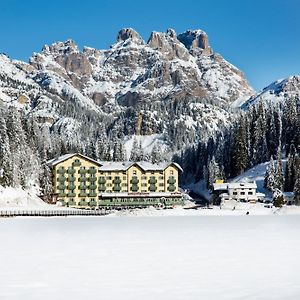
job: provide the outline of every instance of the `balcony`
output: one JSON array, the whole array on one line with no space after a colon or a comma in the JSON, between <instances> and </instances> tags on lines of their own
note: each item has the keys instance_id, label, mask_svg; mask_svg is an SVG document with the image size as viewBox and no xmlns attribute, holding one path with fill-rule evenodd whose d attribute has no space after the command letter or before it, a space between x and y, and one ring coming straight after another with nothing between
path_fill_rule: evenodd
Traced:
<instances>
[{"instance_id":1,"label":"balcony","mask_svg":"<svg viewBox=\"0 0 300 300\"><path fill-rule=\"evenodd\" d=\"M97 195L98 194L94 191L90 191L88 195L90 197L96 197Z\"/></svg>"},{"instance_id":2,"label":"balcony","mask_svg":"<svg viewBox=\"0 0 300 300\"><path fill-rule=\"evenodd\" d=\"M99 185L98 190L101 192L105 192L106 189L105 185Z\"/></svg>"},{"instance_id":3,"label":"balcony","mask_svg":"<svg viewBox=\"0 0 300 300\"><path fill-rule=\"evenodd\" d=\"M148 181L149 184L156 184L157 183L157 179L155 177L151 177Z\"/></svg>"},{"instance_id":4,"label":"balcony","mask_svg":"<svg viewBox=\"0 0 300 300\"><path fill-rule=\"evenodd\" d=\"M79 182L84 182L88 179L85 177L81 177L77 180L79 180Z\"/></svg>"},{"instance_id":5,"label":"balcony","mask_svg":"<svg viewBox=\"0 0 300 300\"><path fill-rule=\"evenodd\" d=\"M137 192L138 190L138 186L136 185L132 185L130 189L132 192Z\"/></svg>"},{"instance_id":6,"label":"balcony","mask_svg":"<svg viewBox=\"0 0 300 300\"><path fill-rule=\"evenodd\" d=\"M85 169L80 169L79 172L79 174L86 174L89 172Z\"/></svg>"},{"instance_id":7,"label":"balcony","mask_svg":"<svg viewBox=\"0 0 300 300\"><path fill-rule=\"evenodd\" d=\"M81 162L78 160L76 160L71 164L75 167L77 167L81 165Z\"/></svg>"},{"instance_id":8,"label":"balcony","mask_svg":"<svg viewBox=\"0 0 300 300\"><path fill-rule=\"evenodd\" d=\"M176 183L176 179L172 176L170 176L167 182L170 184L175 184Z\"/></svg>"},{"instance_id":9,"label":"balcony","mask_svg":"<svg viewBox=\"0 0 300 300\"><path fill-rule=\"evenodd\" d=\"M97 186L94 184L92 184L87 187L91 190L96 190Z\"/></svg>"},{"instance_id":10,"label":"balcony","mask_svg":"<svg viewBox=\"0 0 300 300\"><path fill-rule=\"evenodd\" d=\"M63 190L67 187L63 184L59 184L57 187L58 190Z\"/></svg>"},{"instance_id":11,"label":"balcony","mask_svg":"<svg viewBox=\"0 0 300 300\"><path fill-rule=\"evenodd\" d=\"M76 197L76 194L73 192L69 192L66 196L71 198L72 197Z\"/></svg>"},{"instance_id":12,"label":"balcony","mask_svg":"<svg viewBox=\"0 0 300 300\"><path fill-rule=\"evenodd\" d=\"M72 199L68 201L68 205L71 206L76 206L76 201L75 203L74 199Z\"/></svg>"},{"instance_id":13,"label":"balcony","mask_svg":"<svg viewBox=\"0 0 300 300\"><path fill-rule=\"evenodd\" d=\"M89 180L88 181L92 182L96 182L97 181L97 177L91 177L87 179Z\"/></svg>"},{"instance_id":14,"label":"balcony","mask_svg":"<svg viewBox=\"0 0 300 300\"><path fill-rule=\"evenodd\" d=\"M73 190L77 187L73 184L69 184L67 187L68 190Z\"/></svg>"},{"instance_id":15,"label":"balcony","mask_svg":"<svg viewBox=\"0 0 300 300\"><path fill-rule=\"evenodd\" d=\"M131 178L130 183L134 184L135 185L139 183L139 181L137 177L132 177L132 180Z\"/></svg>"},{"instance_id":16,"label":"balcony","mask_svg":"<svg viewBox=\"0 0 300 300\"><path fill-rule=\"evenodd\" d=\"M57 177L57 181L61 183L64 183L66 180L66 178L62 176L58 176L60 177Z\"/></svg>"},{"instance_id":17,"label":"balcony","mask_svg":"<svg viewBox=\"0 0 300 300\"><path fill-rule=\"evenodd\" d=\"M89 206L92 207L98 206L97 205L97 203L95 199L91 199L89 202Z\"/></svg>"},{"instance_id":18,"label":"balcony","mask_svg":"<svg viewBox=\"0 0 300 300\"><path fill-rule=\"evenodd\" d=\"M57 196L61 197L65 197L66 196L65 192L59 192L59 195Z\"/></svg>"},{"instance_id":19,"label":"balcony","mask_svg":"<svg viewBox=\"0 0 300 300\"><path fill-rule=\"evenodd\" d=\"M121 183L121 179L119 177L115 177L113 181L113 183L117 185Z\"/></svg>"},{"instance_id":20,"label":"balcony","mask_svg":"<svg viewBox=\"0 0 300 300\"><path fill-rule=\"evenodd\" d=\"M94 168L90 168L88 171L89 174L96 174L97 170Z\"/></svg>"},{"instance_id":21,"label":"balcony","mask_svg":"<svg viewBox=\"0 0 300 300\"><path fill-rule=\"evenodd\" d=\"M70 176L67 178L68 182L73 182L77 179L73 176Z\"/></svg>"},{"instance_id":22,"label":"balcony","mask_svg":"<svg viewBox=\"0 0 300 300\"><path fill-rule=\"evenodd\" d=\"M69 168L67 171L68 174L73 175L75 173L75 169L73 168Z\"/></svg>"},{"instance_id":23,"label":"balcony","mask_svg":"<svg viewBox=\"0 0 300 300\"><path fill-rule=\"evenodd\" d=\"M59 174L64 175L66 171L64 170L66 169L60 168L57 170L58 175Z\"/></svg>"},{"instance_id":24,"label":"balcony","mask_svg":"<svg viewBox=\"0 0 300 300\"><path fill-rule=\"evenodd\" d=\"M99 177L98 183L101 184L105 184L106 182L106 181L105 177L101 176L102 177Z\"/></svg>"},{"instance_id":25,"label":"balcony","mask_svg":"<svg viewBox=\"0 0 300 300\"><path fill-rule=\"evenodd\" d=\"M176 186L172 184L171 183L168 187L168 191L170 192L174 192L176 190Z\"/></svg>"},{"instance_id":26,"label":"balcony","mask_svg":"<svg viewBox=\"0 0 300 300\"><path fill-rule=\"evenodd\" d=\"M120 192L121 190L121 186L119 185L115 185L114 184L113 189L115 192Z\"/></svg>"},{"instance_id":27,"label":"balcony","mask_svg":"<svg viewBox=\"0 0 300 300\"><path fill-rule=\"evenodd\" d=\"M79 196L80 197L87 197L87 193L82 191L80 191Z\"/></svg>"},{"instance_id":28,"label":"balcony","mask_svg":"<svg viewBox=\"0 0 300 300\"><path fill-rule=\"evenodd\" d=\"M85 199L81 199L79 203L77 204L80 206L87 206L87 201Z\"/></svg>"},{"instance_id":29,"label":"balcony","mask_svg":"<svg viewBox=\"0 0 300 300\"><path fill-rule=\"evenodd\" d=\"M151 184L149 188L150 193L151 192L155 192L157 189L157 188L155 184Z\"/></svg>"}]
</instances>

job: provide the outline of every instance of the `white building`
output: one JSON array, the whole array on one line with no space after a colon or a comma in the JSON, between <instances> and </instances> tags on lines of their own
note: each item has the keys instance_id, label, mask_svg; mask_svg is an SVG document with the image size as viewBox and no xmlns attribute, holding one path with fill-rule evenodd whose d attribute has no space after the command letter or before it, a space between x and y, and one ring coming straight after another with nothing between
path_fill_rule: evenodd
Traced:
<instances>
[{"instance_id":1,"label":"white building","mask_svg":"<svg viewBox=\"0 0 300 300\"><path fill-rule=\"evenodd\" d=\"M257 186L255 181L253 182L243 182L221 183L214 183L213 185L214 193L219 197L221 201L232 200L234 200L242 202L256 202L265 196L261 193L256 192Z\"/></svg>"}]
</instances>

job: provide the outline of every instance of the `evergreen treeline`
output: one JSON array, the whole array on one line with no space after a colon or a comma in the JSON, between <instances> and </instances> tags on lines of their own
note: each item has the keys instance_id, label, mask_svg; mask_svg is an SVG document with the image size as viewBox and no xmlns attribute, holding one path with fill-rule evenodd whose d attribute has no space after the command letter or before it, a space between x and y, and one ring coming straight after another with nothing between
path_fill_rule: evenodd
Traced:
<instances>
[{"instance_id":1,"label":"evergreen treeline","mask_svg":"<svg viewBox=\"0 0 300 300\"><path fill-rule=\"evenodd\" d=\"M278 189L288 191L293 191L296 182L299 177L299 168L295 162L298 161L300 146L300 104L298 98L286 99L282 104L276 106L265 103L261 101L259 103L240 115L232 126L207 141L201 141L196 145L191 146L185 151L175 157L176 161L180 163L185 171L182 176L183 182L197 182L203 178L206 182L209 189L216 178L228 178L236 176L242 173L246 170L258 164L271 160L270 167L274 173L275 178L267 177L267 188ZM283 154L288 157L287 170L283 173L281 159ZM273 157L278 161L274 164ZM274 188L269 187L274 184Z\"/></svg>"}]
</instances>

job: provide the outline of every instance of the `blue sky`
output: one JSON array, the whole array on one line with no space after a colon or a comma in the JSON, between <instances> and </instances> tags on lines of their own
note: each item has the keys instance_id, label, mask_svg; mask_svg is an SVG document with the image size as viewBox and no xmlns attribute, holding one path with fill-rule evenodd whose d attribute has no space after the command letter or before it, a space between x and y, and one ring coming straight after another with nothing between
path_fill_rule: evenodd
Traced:
<instances>
[{"instance_id":1,"label":"blue sky","mask_svg":"<svg viewBox=\"0 0 300 300\"><path fill-rule=\"evenodd\" d=\"M162 0L138 1L102 0L98 1L56 0L47 1L27 0L7 0L1 4L0 15L0 52L4 52L12 58L21 59L27 61L33 52L39 52L43 45L72 38L81 48L86 45L100 49L107 48L114 43L118 30L124 27L131 27L138 31L146 41L150 35L151 31L164 31L168 28L174 28L177 33L183 32L187 29L201 29L207 32L213 49L239 68L245 73L251 85L256 89L260 89L277 79L300 73L300 0L226 0L202 1L180 0L166 1Z\"/></svg>"}]
</instances>

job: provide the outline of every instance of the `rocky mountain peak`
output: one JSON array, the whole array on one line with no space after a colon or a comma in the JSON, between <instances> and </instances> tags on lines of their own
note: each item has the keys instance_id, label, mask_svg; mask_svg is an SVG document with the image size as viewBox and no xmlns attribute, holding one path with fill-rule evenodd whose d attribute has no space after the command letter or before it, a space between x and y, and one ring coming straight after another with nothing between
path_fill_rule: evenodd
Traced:
<instances>
[{"instance_id":1,"label":"rocky mountain peak","mask_svg":"<svg viewBox=\"0 0 300 300\"><path fill-rule=\"evenodd\" d=\"M45 54L54 54L65 55L71 53L78 53L79 51L78 47L73 40L69 39L63 42L56 42L49 46L50 45L45 45L42 49L42 53Z\"/></svg>"},{"instance_id":2,"label":"rocky mountain peak","mask_svg":"<svg viewBox=\"0 0 300 300\"><path fill-rule=\"evenodd\" d=\"M184 44L187 49L193 51L200 49L203 54L207 54L208 55L212 54L212 49L210 48L207 34L204 31L200 30L188 30L183 33L179 34L177 38L180 42Z\"/></svg>"},{"instance_id":3,"label":"rocky mountain peak","mask_svg":"<svg viewBox=\"0 0 300 300\"><path fill-rule=\"evenodd\" d=\"M126 40L130 39L136 43L141 45L144 44L144 40L142 38L134 29L130 28L123 28L118 32L117 41L118 42L126 41Z\"/></svg>"},{"instance_id":4,"label":"rocky mountain peak","mask_svg":"<svg viewBox=\"0 0 300 300\"><path fill-rule=\"evenodd\" d=\"M159 51L165 54L168 59L181 58L179 59L188 60L189 58L189 54L184 47L177 38L176 32L172 29L168 29L166 33L160 32L152 32L149 39L147 43L151 48Z\"/></svg>"}]
</instances>

